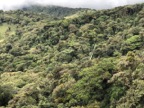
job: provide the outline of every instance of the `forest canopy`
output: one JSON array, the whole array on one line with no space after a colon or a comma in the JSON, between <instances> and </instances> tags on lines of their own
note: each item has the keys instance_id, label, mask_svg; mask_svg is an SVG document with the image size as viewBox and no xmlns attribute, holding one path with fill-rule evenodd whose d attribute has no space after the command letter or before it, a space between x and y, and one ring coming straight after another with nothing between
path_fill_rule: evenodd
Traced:
<instances>
[{"instance_id":1,"label":"forest canopy","mask_svg":"<svg viewBox=\"0 0 144 108\"><path fill-rule=\"evenodd\" d=\"M113 9L106 10L78 9L55 7L44 7L34 6L20 10L8 11L0 11L0 108L143 108L144 104L144 36L144 4L135 4L137 5L132 5L117 7Z\"/></svg>"}]
</instances>

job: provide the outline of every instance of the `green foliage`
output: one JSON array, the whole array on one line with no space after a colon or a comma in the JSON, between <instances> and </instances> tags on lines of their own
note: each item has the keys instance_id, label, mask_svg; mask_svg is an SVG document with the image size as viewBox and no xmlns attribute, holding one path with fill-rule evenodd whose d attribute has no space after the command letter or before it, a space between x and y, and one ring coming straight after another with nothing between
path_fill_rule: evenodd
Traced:
<instances>
[{"instance_id":1,"label":"green foliage","mask_svg":"<svg viewBox=\"0 0 144 108\"><path fill-rule=\"evenodd\" d=\"M51 6L47 7L35 6L27 7L21 10L5 11L0 11L0 83L0 107L7 108L138 108L143 108L143 84L144 76L143 72L144 68L144 27L143 23L144 13L144 4L135 4L137 5L118 7L108 10L99 10L99 11L88 9L74 9Z\"/></svg>"},{"instance_id":2,"label":"green foliage","mask_svg":"<svg viewBox=\"0 0 144 108\"><path fill-rule=\"evenodd\" d=\"M11 87L7 86L0 86L0 106L7 106L9 101L12 99L13 95L11 89Z\"/></svg>"},{"instance_id":3,"label":"green foliage","mask_svg":"<svg viewBox=\"0 0 144 108\"><path fill-rule=\"evenodd\" d=\"M75 8L60 7L58 6L44 6L34 5L32 6L23 8L24 11L26 11L30 12L28 11L40 14L48 15L52 17L54 17L54 19L58 19L63 18L67 16L72 15L79 11L84 10L80 8L73 9Z\"/></svg>"},{"instance_id":4,"label":"green foliage","mask_svg":"<svg viewBox=\"0 0 144 108\"><path fill-rule=\"evenodd\" d=\"M73 87L68 90L68 97L70 104L69 102L69 106L78 105L86 105L90 102L94 102L92 100L102 101L104 98L105 92L106 92L105 90L108 85L107 86L107 81L111 78L111 74L113 73L115 69L114 64L112 59L105 59L107 60L103 60L96 65L85 69L79 73L79 79ZM92 101L89 101L90 100Z\"/></svg>"}]
</instances>

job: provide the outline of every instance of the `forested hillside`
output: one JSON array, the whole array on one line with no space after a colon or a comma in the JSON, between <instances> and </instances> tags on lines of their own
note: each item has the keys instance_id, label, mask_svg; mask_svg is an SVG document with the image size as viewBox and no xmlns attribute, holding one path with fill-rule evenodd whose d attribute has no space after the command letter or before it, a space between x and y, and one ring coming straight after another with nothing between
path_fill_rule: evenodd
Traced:
<instances>
[{"instance_id":1,"label":"forested hillside","mask_svg":"<svg viewBox=\"0 0 144 108\"><path fill-rule=\"evenodd\" d=\"M55 14L49 15L52 13L41 13L39 10L35 11L31 10L0 11L0 108L143 108L144 104L144 4L138 4L136 5L130 5L107 10L99 10L99 11L87 9L76 11L78 13L69 12L63 8L63 13ZM60 19L55 20L55 15L58 16L60 15Z\"/></svg>"},{"instance_id":2,"label":"forested hillside","mask_svg":"<svg viewBox=\"0 0 144 108\"><path fill-rule=\"evenodd\" d=\"M33 5L31 6L25 7L22 9L23 11L32 12L40 14L45 14L50 16L54 18L55 19L60 19L65 17L76 13L83 10L87 10L89 9L75 8L71 8L56 6L43 6L37 5Z\"/></svg>"}]
</instances>

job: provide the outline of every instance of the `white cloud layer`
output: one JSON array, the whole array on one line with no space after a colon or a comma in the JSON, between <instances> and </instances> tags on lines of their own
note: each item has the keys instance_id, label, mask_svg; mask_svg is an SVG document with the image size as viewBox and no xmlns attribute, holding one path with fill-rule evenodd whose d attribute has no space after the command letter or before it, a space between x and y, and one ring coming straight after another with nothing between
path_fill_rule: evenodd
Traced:
<instances>
[{"instance_id":1,"label":"white cloud layer","mask_svg":"<svg viewBox=\"0 0 144 108\"><path fill-rule=\"evenodd\" d=\"M16 8L20 8L21 6L28 5L36 4L47 5L55 5L68 7L79 8L79 7L84 8L102 9L112 8L118 6L126 5L129 4L144 3L144 0L0 0L0 9L7 10L15 9Z\"/></svg>"}]
</instances>

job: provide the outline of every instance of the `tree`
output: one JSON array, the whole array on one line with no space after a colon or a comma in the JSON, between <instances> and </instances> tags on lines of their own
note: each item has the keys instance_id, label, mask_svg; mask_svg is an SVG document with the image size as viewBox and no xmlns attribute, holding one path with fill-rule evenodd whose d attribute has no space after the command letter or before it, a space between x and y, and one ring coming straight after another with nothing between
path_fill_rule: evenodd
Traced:
<instances>
[{"instance_id":1,"label":"tree","mask_svg":"<svg viewBox=\"0 0 144 108\"><path fill-rule=\"evenodd\" d=\"M12 99L13 95L12 96L12 91L11 87L7 86L0 86L0 106L4 106L8 105L8 102Z\"/></svg>"}]
</instances>

